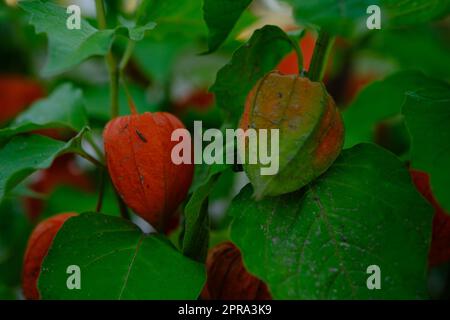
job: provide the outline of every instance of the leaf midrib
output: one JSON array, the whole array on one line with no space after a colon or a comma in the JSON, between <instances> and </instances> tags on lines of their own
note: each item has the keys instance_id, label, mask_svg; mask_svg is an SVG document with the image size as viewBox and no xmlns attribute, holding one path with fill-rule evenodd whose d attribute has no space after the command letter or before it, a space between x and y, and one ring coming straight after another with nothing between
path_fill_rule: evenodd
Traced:
<instances>
[{"instance_id":1,"label":"leaf midrib","mask_svg":"<svg viewBox=\"0 0 450 320\"><path fill-rule=\"evenodd\" d=\"M330 237L332 242L335 249L335 255L339 262L338 267L342 272L348 283L351 289L351 294L353 298L356 298L356 291L355 286L349 277L348 272L344 266L344 261L340 252L332 226L328 220L325 208L320 200L320 198L315 191L314 186L310 185L309 189L312 195L312 199L316 204L319 210L319 214L327 228Z\"/></svg>"},{"instance_id":2,"label":"leaf midrib","mask_svg":"<svg viewBox=\"0 0 450 320\"><path fill-rule=\"evenodd\" d=\"M144 239L144 234L141 234L136 245L136 248L129 265L127 272L125 276L124 282L119 295L117 300L121 300L125 289L128 283L129 277L137 255L140 248Z\"/></svg>"}]
</instances>

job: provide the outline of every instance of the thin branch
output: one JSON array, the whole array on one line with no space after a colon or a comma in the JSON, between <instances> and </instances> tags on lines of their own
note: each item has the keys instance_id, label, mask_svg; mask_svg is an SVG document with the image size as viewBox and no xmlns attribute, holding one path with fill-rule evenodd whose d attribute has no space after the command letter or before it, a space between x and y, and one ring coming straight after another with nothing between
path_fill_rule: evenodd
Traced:
<instances>
[{"instance_id":1,"label":"thin branch","mask_svg":"<svg viewBox=\"0 0 450 320\"><path fill-rule=\"evenodd\" d=\"M105 167L104 163L101 162L94 157L89 154L83 150L77 152L78 155L89 161L98 167L104 169Z\"/></svg>"},{"instance_id":2,"label":"thin branch","mask_svg":"<svg viewBox=\"0 0 450 320\"><path fill-rule=\"evenodd\" d=\"M127 65L129 60L130 59L132 54L135 47L135 41L134 41L130 39L127 43L127 46L121 60L119 64L119 72L123 72L123 71Z\"/></svg>"},{"instance_id":3,"label":"thin branch","mask_svg":"<svg viewBox=\"0 0 450 320\"><path fill-rule=\"evenodd\" d=\"M87 139L86 140L93 149L99 159L103 161L104 160L104 156L103 152L95 142L93 139L91 134L90 133L83 136Z\"/></svg>"},{"instance_id":4,"label":"thin branch","mask_svg":"<svg viewBox=\"0 0 450 320\"><path fill-rule=\"evenodd\" d=\"M107 54L105 59L108 67L109 76L110 80L110 108L111 118L117 117L119 113L118 94L118 83L119 85L117 62L111 50ZM106 22L106 17L104 5L102 0L96 0L96 10L97 18L99 29L104 29L107 27Z\"/></svg>"},{"instance_id":5,"label":"thin branch","mask_svg":"<svg viewBox=\"0 0 450 320\"><path fill-rule=\"evenodd\" d=\"M101 170L100 173L100 177L99 190L98 199L96 207L96 212L100 212L102 208L104 196L105 186L105 177L106 173L105 170Z\"/></svg>"},{"instance_id":6,"label":"thin branch","mask_svg":"<svg viewBox=\"0 0 450 320\"><path fill-rule=\"evenodd\" d=\"M308 73L308 76L311 81L322 81L322 80L326 66L327 59L331 48L334 41L334 38L324 31L320 31L318 38L316 42L312 59Z\"/></svg>"},{"instance_id":7,"label":"thin branch","mask_svg":"<svg viewBox=\"0 0 450 320\"><path fill-rule=\"evenodd\" d=\"M123 219L130 220L130 215L128 209L128 208L124 202L121 197L115 189L115 192L117 200L118 203L121 216Z\"/></svg>"},{"instance_id":8,"label":"thin branch","mask_svg":"<svg viewBox=\"0 0 450 320\"><path fill-rule=\"evenodd\" d=\"M98 23L99 29L106 29L106 21L105 10L103 0L95 0L96 10L97 19Z\"/></svg>"}]
</instances>

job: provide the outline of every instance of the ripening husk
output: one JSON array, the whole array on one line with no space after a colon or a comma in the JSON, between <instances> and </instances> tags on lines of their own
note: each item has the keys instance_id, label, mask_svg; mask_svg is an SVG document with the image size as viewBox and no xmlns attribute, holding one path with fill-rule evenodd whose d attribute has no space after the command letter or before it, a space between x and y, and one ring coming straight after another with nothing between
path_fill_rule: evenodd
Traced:
<instances>
[{"instance_id":1,"label":"ripening husk","mask_svg":"<svg viewBox=\"0 0 450 320\"><path fill-rule=\"evenodd\" d=\"M283 75L275 71L268 74L257 83L247 98L244 112L241 119L240 126L244 130L248 128L263 129L279 129L279 172L275 175L261 175L260 171L261 165L244 163L244 168L254 188L256 198L279 195L298 190L312 181L328 169L338 156L342 148L344 136L344 127L340 113L331 97L327 92L323 84L319 82L312 82L307 78L296 75ZM248 154L248 143L245 147L246 156Z\"/></svg>"},{"instance_id":2,"label":"ripening husk","mask_svg":"<svg viewBox=\"0 0 450 320\"><path fill-rule=\"evenodd\" d=\"M68 219L77 215L76 213L61 213L44 220L38 224L30 235L24 257L22 279L22 288L25 299L30 300L37 300L41 298L38 288L38 280L41 270L42 264L53 242L53 240L63 225Z\"/></svg>"},{"instance_id":3,"label":"ripening husk","mask_svg":"<svg viewBox=\"0 0 450 320\"><path fill-rule=\"evenodd\" d=\"M171 140L172 132L176 129L185 127L175 116L165 112L148 113L118 117L110 121L105 128L103 135L108 170L114 186L126 204L137 214L161 232L186 196L192 181L194 168L193 164L174 164L171 158L172 147L178 143Z\"/></svg>"},{"instance_id":4,"label":"ripening husk","mask_svg":"<svg viewBox=\"0 0 450 320\"><path fill-rule=\"evenodd\" d=\"M217 245L209 251L206 264L207 274L207 281L201 295L202 299L209 300L272 300L271 295L265 283L248 272L243 264L241 253L237 247L232 242L225 242Z\"/></svg>"}]
</instances>

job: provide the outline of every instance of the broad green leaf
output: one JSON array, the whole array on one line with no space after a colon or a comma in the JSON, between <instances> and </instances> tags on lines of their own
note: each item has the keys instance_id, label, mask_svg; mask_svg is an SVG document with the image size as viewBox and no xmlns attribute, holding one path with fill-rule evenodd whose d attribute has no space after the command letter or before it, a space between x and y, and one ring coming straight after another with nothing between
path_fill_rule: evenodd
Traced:
<instances>
[{"instance_id":1,"label":"broad green leaf","mask_svg":"<svg viewBox=\"0 0 450 320\"><path fill-rule=\"evenodd\" d=\"M19 202L11 199L6 199L0 203L0 288L2 283L3 284L11 287L19 285L21 281L21 276L23 257L28 237L31 231L32 226L29 220L25 215Z\"/></svg>"},{"instance_id":2,"label":"broad green leaf","mask_svg":"<svg viewBox=\"0 0 450 320\"><path fill-rule=\"evenodd\" d=\"M35 26L36 33L45 33L48 35L49 49L48 60L42 72L47 76L51 76L68 70L91 56L105 55L108 51L112 43L115 32L115 30L98 30L90 25L86 20L81 19L81 28L71 30L66 27L66 21L68 17L66 9L50 2L32 1L20 1L19 6L30 14L30 23Z\"/></svg>"},{"instance_id":3,"label":"broad green leaf","mask_svg":"<svg viewBox=\"0 0 450 320\"><path fill-rule=\"evenodd\" d=\"M204 266L184 256L178 251L163 237L155 234L147 235L143 234L138 227L127 221L118 218L95 213L86 213L68 220L59 231L43 264L38 286L43 299L197 299L202 289L205 279L205 273ZM81 275L81 290L69 290L66 285L67 277L66 269L71 265L76 265L80 267Z\"/></svg>"},{"instance_id":4,"label":"broad green leaf","mask_svg":"<svg viewBox=\"0 0 450 320\"><path fill-rule=\"evenodd\" d=\"M401 111L401 107L405 99L406 92L410 91L414 91L424 87L438 85L442 81L435 80L426 76L422 73L417 71L403 71L385 78L384 80L375 82L364 88L354 101L343 114L346 129L345 148L351 147L360 142L372 142L374 138L375 127L381 121L393 116L398 115Z\"/></svg>"},{"instance_id":5,"label":"broad green leaf","mask_svg":"<svg viewBox=\"0 0 450 320\"><path fill-rule=\"evenodd\" d=\"M204 19L209 29L208 42L208 54L218 49L223 42L224 42L243 13L253 0L204 0L203 11Z\"/></svg>"},{"instance_id":6,"label":"broad green leaf","mask_svg":"<svg viewBox=\"0 0 450 320\"><path fill-rule=\"evenodd\" d=\"M446 62L450 54L450 46L446 43L445 36L440 34L440 29L427 26L421 26L417 28L381 30L372 36L366 48L377 52L375 53L391 59L402 69L407 69L414 68L424 72L437 78L446 79L450 79L450 64Z\"/></svg>"},{"instance_id":7,"label":"broad green leaf","mask_svg":"<svg viewBox=\"0 0 450 320\"><path fill-rule=\"evenodd\" d=\"M201 15L202 10L201 6L202 0L198 1L187 1L182 3L178 2L176 9L180 11L176 20L171 24L167 23L171 20L161 16L159 21L160 25L152 32L146 35L144 39L136 44L133 56L141 69L153 79L159 83L163 83L171 77L175 77L179 76L179 71L180 58L189 59L192 55L193 61L189 65L190 68L196 70L200 67L202 62L205 64L213 58L218 59L226 58L218 55L206 57L204 56L199 57L198 53L203 45L207 30ZM245 11L230 35L230 39L235 39L242 30L255 21L255 17L248 11ZM242 43L235 41L230 43L230 48L226 46L226 52L232 51ZM209 79L216 71L208 67L208 74L202 75L202 79L205 78ZM197 75L190 75L189 80L195 79ZM192 25L188 27L183 25L177 27L177 24L181 24ZM191 6L192 8L184 13L182 12ZM147 59L150 55L153 59ZM175 11L169 14L173 15Z\"/></svg>"},{"instance_id":8,"label":"broad green leaf","mask_svg":"<svg viewBox=\"0 0 450 320\"><path fill-rule=\"evenodd\" d=\"M273 69L286 54L292 50L292 41L287 34L277 27L269 25L255 31L249 41L238 49L233 55L231 61L218 71L216 80L210 91L216 94L217 103L219 107L227 111L232 118L233 122L237 122L243 111L246 97L256 82L265 74Z\"/></svg>"},{"instance_id":9,"label":"broad green leaf","mask_svg":"<svg viewBox=\"0 0 450 320\"><path fill-rule=\"evenodd\" d=\"M40 135L32 135L24 136L20 135L11 139L7 144L0 149L0 200L20 182L35 171L48 168L56 157L64 153L73 152L78 150L80 141L84 130L68 142L57 141Z\"/></svg>"},{"instance_id":10,"label":"broad green leaf","mask_svg":"<svg viewBox=\"0 0 450 320\"><path fill-rule=\"evenodd\" d=\"M370 5L380 5L381 0L356 0L346 1L324 0L311 1L297 0L286 0L286 2L292 5L294 17L301 25L310 26L316 26L321 28L332 34L346 35L350 35L354 33L356 29L361 29L366 28L366 20L369 15L365 12Z\"/></svg>"},{"instance_id":11,"label":"broad green leaf","mask_svg":"<svg viewBox=\"0 0 450 320\"><path fill-rule=\"evenodd\" d=\"M69 84L63 84L56 88L49 97L40 100L36 102L28 109L22 113L5 129L0 129L0 141L17 134L25 132L29 132L40 129L57 128L66 128L78 132L82 130L87 124L87 118L86 111L83 104L82 91Z\"/></svg>"},{"instance_id":12,"label":"broad green leaf","mask_svg":"<svg viewBox=\"0 0 450 320\"><path fill-rule=\"evenodd\" d=\"M361 144L343 152L333 166L315 182L299 191L285 195L256 202L251 198L252 192L249 184L233 202L230 211L234 219L231 231L231 238L242 251L244 263L249 271L268 283L274 299L413 299L426 297L427 254L430 242L433 210L412 185L408 170L397 157L381 148L370 144ZM376 264L380 269L381 290L369 290L367 286L369 275L366 268Z\"/></svg>"},{"instance_id":13,"label":"broad green leaf","mask_svg":"<svg viewBox=\"0 0 450 320\"><path fill-rule=\"evenodd\" d=\"M401 1L395 0L381 0L382 10L385 10L386 14L386 20L389 27L399 27L412 25L416 25L435 20L443 17L450 13L450 2L447 0L405 0Z\"/></svg>"},{"instance_id":14,"label":"broad green leaf","mask_svg":"<svg viewBox=\"0 0 450 320\"><path fill-rule=\"evenodd\" d=\"M226 54L227 56L232 53L241 46L243 41L246 39L248 32L252 29L252 25L255 25L258 21L260 19L253 11L249 9L243 11L237 22L229 33L227 37L218 49L220 53Z\"/></svg>"},{"instance_id":15,"label":"broad green leaf","mask_svg":"<svg viewBox=\"0 0 450 320\"><path fill-rule=\"evenodd\" d=\"M150 37L164 41L171 36L178 38L197 38L206 34L206 28L203 23L201 5L202 7L202 0L179 1L180 0L143 0L139 8L137 15L137 25L142 25L149 22L155 22L156 26Z\"/></svg>"},{"instance_id":16,"label":"broad green leaf","mask_svg":"<svg viewBox=\"0 0 450 320\"><path fill-rule=\"evenodd\" d=\"M366 24L367 20L371 14L367 14L367 8L372 5L376 5L380 7L381 13L381 28L397 27L402 26L415 25L437 19L444 16L449 13L450 8L448 1L436 0L407 0L403 1L391 0L356 0L346 1L324 0L311 1L299 0L284 0L291 4L294 10L294 16L299 23L309 25L314 25L336 35L351 36L357 31L368 31Z\"/></svg>"},{"instance_id":17,"label":"broad green leaf","mask_svg":"<svg viewBox=\"0 0 450 320\"><path fill-rule=\"evenodd\" d=\"M402 111L411 136L411 150L410 154L412 167L429 173L431 186L434 195L442 207L448 212L450 212L450 190L449 188L450 176L450 87L449 85L419 90L408 94Z\"/></svg>"}]
</instances>

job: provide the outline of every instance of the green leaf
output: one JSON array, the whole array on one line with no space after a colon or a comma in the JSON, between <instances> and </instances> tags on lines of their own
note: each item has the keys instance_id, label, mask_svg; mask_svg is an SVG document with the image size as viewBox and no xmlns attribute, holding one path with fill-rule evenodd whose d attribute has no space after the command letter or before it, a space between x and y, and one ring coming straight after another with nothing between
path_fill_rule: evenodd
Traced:
<instances>
[{"instance_id":1,"label":"green leaf","mask_svg":"<svg viewBox=\"0 0 450 320\"><path fill-rule=\"evenodd\" d=\"M294 17L301 25L310 26L315 26L320 27L332 34L347 35L351 35L357 28L361 29L366 27L366 20L369 15L365 12L370 5L379 5L381 0L356 0L346 1L324 0L311 1L297 0L286 0L293 8Z\"/></svg>"},{"instance_id":2,"label":"green leaf","mask_svg":"<svg viewBox=\"0 0 450 320\"><path fill-rule=\"evenodd\" d=\"M49 49L49 54L47 62L42 72L46 76L52 76L68 70L91 56L104 55L108 52L113 40L115 30L98 30L90 25L86 20L81 19L81 29L69 30L66 26L66 21L68 17L66 9L50 2L32 1L20 1L19 6L30 14L30 23L35 26L36 33L45 33L48 35Z\"/></svg>"},{"instance_id":3,"label":"green leaf","mask_svg":"<svg viewBox=\"0 0 450 320\"><path fill-rule=\"evenodd\" d=\"M202 20L201 11L202 0L178 1L180 0L143 0L137 13L137 25L142 25L151 21L156 23L156 27L150 36L162 40L169 38L171 36L178 38L196 38L206 33L206 29Z\"/></svg>"},{"instance_id":4,"label":"green leaf","mask_svg":"<svg viewBox=\"0 0 450 320\"><path fill-rule=\"evenodd\" d=\"M437 78L450 79L450 63L445 63L450 55L450 47L438 28L433 28L430 26L421 26L416 28L383 30L374 34L365 48L376 51L376 55L381 55L395 61L396 64L402 69L407 69L414 68L424 72Z\"/></svg>"},{"instance_id":5,"label":"green leaf","mask_svg":"<svg viewBox=\"0 0 450 320\"><path fill-rule=\"evenodd\" d=\"M201 262L204 262L207 254L209 239L210 222L208 210L208 198L222 174L231 168L231 165L225 164L214 164L210 165L204 164L195 166L194 180L189 191L192 195L185 207L184 214L185 219L182 242L182 250L184 255ZM224 155L234 150L233 144L225 144L225 151L221 150L218 152Z\"/></svg>"},{"instance_id":6,"label":"green leaf","mask_svg":"<svg viewBox=\"0 0 450 320\"><path fill-rule=\"evenodd\" d=\"M123 21L121 21L123 25L126 29L127 33L125 36L134 41L141 41L144 37L146 32L150 30L152 30L156 27L156 23L154 22L149 22L145 24L141 25L139 25L134 21L129 21L124 19L120 19Z\"/></svg>"},{"instance_id":7,"label":"green leaf","mask_svg":"<svg viewBox=\"0 0 450 320\"><path fill-rule=\"evenodd\" d=\"M63 84L56 88L49 97L42 99L35 103L28 109L22 113L5 129L0 129L0 140L6 139L12 136L20 133L29 132L40 129L57 128L66 128L78 132L82 130L87 124L87 117L83 102L82 91L74 87L70 84Z\"/></svg>"},{"instance_id":8,"label":"green leaf","mask_svg":"<svg viewBox=\"0 0 450 320\"><path fill-rule=\"evenodd\" d=\"M236 165L234 168L230 165L229 169L222 172L217 182L213 188L210 193L209 199L212 201L219 201L226 206L227 199L231 204L231 201L238 192L240 190L236 190L237 186L236 185L238 177L237 178L238 173L233 170L239 171L237 170L242 169ZM241 173L240 175L245 176L245 173Z\"/></svg>"},{"instance_id":9,"label":"green leaf","mask_svg":"<svg viewBox=\"0 0 450 320\"><path fill-rule=\"evenodd\" d=\"M291 40L287 34L277 27L269 25L255 31L249 41L238 49L234 54L230 62L218 71L216 80L210 91L216 94L217 103L219 107L227 111L232 118L233 122L236 124L243 111L246 97L256 82L268 72L272 70L287 53L291 51L293 45Z\"/></svg>"},{"instance_id":10,"label":"green leaf","mask_svg":"<svg viewBox=\"0 0 450 320\"><path fill-rule=\"evenodd\" d=\"M346 1L324 0L311 1L297 0L284 0L293 6L295 19L301 24L312 25L322 28L332 34L337 35L350 36L359 31L368 31L366 24L367 18L371 15L367 13L367 8L372 5L379 5L381 12L381 28L398 27L419 24L445 16L449 11L450 7L448 1L434 0L407 0L403 1L391 0L356 0Z\"/></svg>"},{"instance_id":11,"label":"green leaf","mask_svg":"<svg viewBox=\"0 0 450 320\"><path fill-rule=\"evenodd\" d=\"M222 53L226 54L227 56L233 52L242 45L242 42L246 40L244 40L246 32L252 29L252 26L256 24L260 18L256 14L249 9L248 10L244 10L236 23L230 32L225 40L218 49Z\"/></svg>"},{"instance_id":12,"label":"green leaf","mask_svg":"<svg viewBox=\"0 0 450 320\"><path fill-rule=\"evenodd\" d=\"M381 0L382 10L386 10L386 19L389 27L399 27L412 25L416 25L435 20L443 17L450 13L450 2L447 0L406 0L402 1L392 0Z\"/></svg>"},{"instance_id":13,"label":"green leaf","mask_svg":"<svg viewBox=\"0 0 450 320\"><path fill-rule=\"evenodd\" d=\"M87 213L70 219L65 223L56 236L47 256L44 260L38 286L43 299L196 299L199 295L205 282L205 273L204 266L185 257L160 235L146 235L141 232L138 227L122 219L95 213ZM71 265L76 265L80 267L81 275L81 290L69 290L66 285L67 277L66 268Z\"/></svg>"},{"instance_id":14,"label":"green leaf","mask_svg":"<svg viewBox=\"0 0 450 320\"><path fill-rule=\"evenodd\" d=\"M204 0L203 11L204 19L209 29L208 42L208 53L213 52L219 48L221 44L225 41L242 14L253 0Z\"/></svg>"},{"instance_id":15,"label":"green leaf","mask_svg":"<svg viewBox=\"0 0 450 320\"><path fill-rule=\"evenodd\" d=\"M182 251L184 255L197 261L204 263L206 259L208 249L209 241L210 223L208 211L208 196L212 187L216 181L218 176L215 176L215 178L210 180L209 182L198 189L191 197L185 208L185 214L184 231L182 243Z\"/></svg>"},{"instance_id":16,"label":"green leaf","mask_svg":"<svg viewBox=\"0 0 450 320\"><path fill-rule=\"evenodd\" d=\"M221 173L227 169L231 167L231 165L223 164L213 164L211 165L204 164L200 165L196 165L195 168L194 179L189 191L190 194L195 192L204 185L208 183L215 175ZM226 148L230 148L232 146L227 144ZM217 152L222 152L221 150Z\"/></svg>"},{"instance_id":17,"label":"green leaf","mask_svg":"<svg viewBox=\"0 0 450 320\"><path fill-rule=\"evenodd\" d=\"M256 203L251 197L252 191L249 184L233 202L230 211L234 219L231 231L231 238L242 251L244 262L249 271L268 283L272 295L278 299L413 299L426 297L427 254L430 242L433 210L412 185L408 170L394 155L375 145L362 144L344 151L332 167L315 182L302 190L275 198L268 198ZM381 290L369 290L366 285L369 275L366 269L372 265L380 266Z\"/></svg>"},{"instance_id":18,"label":"green leaf","mask_svg":"<svg viewBox=\"0 0 450 320\"><path fill-rule=\"evenodd\" d=\"M82 135L84 134L84 130L68 142L57 141L40 135L18 136L13 138L4 146L0 150L0 202L3 197L25 178L35 171L48 168L56 157L61 154L78 150Z\"/></svg>"},{"instance_id":19,"label":"green leaf","mask_svg":"<svg viewBox=\"0 0 450 320\"><path fill-rule=\"evenodd\" d=\"M450 117L450 86L446 85L437 87L424 89L414 92L408 93L403 109L405 120L411 136L411 152L410 152L412 167L429 173L430 177L430 182L433 193L442 207L448 212L450 212L450 191L449 187L450 175L450 129L449 125Z\"/></svg>"},{"instance_id":20,"label":"green leaf","mask_svg":"<svg viewBox=\"0 0 450 320\"><path fill-rule=\"evenodd\" d=\"M135 41L139 41L143 39L146 31L152 30L156 27L156 23L152 22L150 22L142 26L137 26L129 30L129 37L130 39Z\"/></svg>"},{"instance_id":21,"label":"green leaf","mask_svg":"<svg viewBox=\"0 0 450 320\"><path fill-rule=\"evenodd\" d=\"M3 284L9 287L18 286L21 282L22 263L28 237L31 231L32 226L29 220L25 215L22 208L18 202L11 199L7 199L0 203L0 288L2 283Z\"/></svg>"},{"instance_id":22,"label":"green leaf","mask_svg":"<svg viewBox=\"0 0 450 320\"><path fill-rule=\"evenodd\" d=\"M402 105L405 99L405 94L409 91L414 91L424 87L438 85L442 81L435 80L426 76L422 73L417 71L403 71L385 78L384 80L375 82L364 88L354 101L343 114L346 129L345 148L351 147L361 142L372 142L374 138L374 133L376 125L381 121L400 113Z\"/></svg>"},{"instance_id":23,"label":"green leaf","mask_svg":"<svg viewBox=\"0 0 450 320\"><path fill-rule=\"evenodd\" d=\"M185 208L184 214L185 218L185 224L182 247L183 254L191 258L200 262L204 262L206 258L208 249L210 224L208 210L208 197L217 181L220 176L221 172L215 172L209 176L207 180L203 184L198 187L189 200Z\"/></svg>"}]
</instances>

